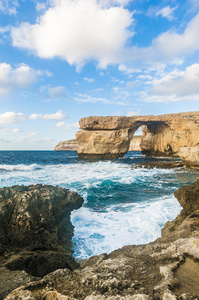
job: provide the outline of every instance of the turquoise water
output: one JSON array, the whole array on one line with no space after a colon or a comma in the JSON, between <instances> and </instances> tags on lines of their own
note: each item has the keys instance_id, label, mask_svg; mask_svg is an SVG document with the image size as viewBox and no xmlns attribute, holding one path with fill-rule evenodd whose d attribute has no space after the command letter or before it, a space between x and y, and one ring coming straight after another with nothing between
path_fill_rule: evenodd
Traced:
<instances>
[{"instance_id":1,"label":"turquoise water","mask_svg":"<svg viewBox=\"0 0 199 300\"><path fill-rule=\"evenodd\" d=\"M124 158L112 160L94 160L79 158L75 152L33 151L0 151L0 187L11 186L17 184L22 184L26 185L39 183L57 185L76 191L84 198L84 203L83 207L71 213L71 220L75 228L73 240L74 246L74 256L79 259L87 258L92 255L96 255L104 252L108 253L125 245L147 243L154 240L161 235L161 229L166 222L175 218L181 209L179 204L172 193L181 186L194 182L198 175L197 171L185 169L157 169L135 168L136 163L151 161L170 160L163 158L151 158L142 156L140 152L128 152Z\"/></svg>"}]
</instances>

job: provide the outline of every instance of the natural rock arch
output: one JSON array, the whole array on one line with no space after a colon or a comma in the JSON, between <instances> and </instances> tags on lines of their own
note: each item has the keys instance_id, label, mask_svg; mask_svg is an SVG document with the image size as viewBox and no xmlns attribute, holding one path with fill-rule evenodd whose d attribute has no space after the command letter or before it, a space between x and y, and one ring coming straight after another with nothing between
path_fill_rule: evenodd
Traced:
<instances>
[{"instance_id":1,"label":"natural rock arch","mask_svg":"<svg viewBox=\"0 0 199 300\"><path fill-rule=\"evenodd\" d=\"M199 146L199 112L190 112L192 113L171 114L167 115L155 116L151 115L147 116L125 117L119 116L101 117L97 116L93 117L82 118L79 123L82 130L76 133L76 137L78 144L78 154L81 156L91 156L109 158L121 157L128 151L131 140L136 130L142 125L142 137L140 146L143 154L150 155L173 156L181 156L181 152L185 153L188 150L187 154L191 154L191 148ZM187 148L183 150L184 146Z\"/></svg>"}]
</instances>

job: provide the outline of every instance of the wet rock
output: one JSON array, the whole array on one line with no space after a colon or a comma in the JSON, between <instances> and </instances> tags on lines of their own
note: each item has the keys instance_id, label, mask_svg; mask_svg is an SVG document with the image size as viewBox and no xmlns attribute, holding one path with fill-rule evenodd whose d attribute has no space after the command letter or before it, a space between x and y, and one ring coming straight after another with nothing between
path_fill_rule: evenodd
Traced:
<instances>
[{"instance_id":1,"label":"wet rock","mask_svg":"<svg viewBox=\"0 0 199 300\"><path fill-rule=\"evenodd\" d=\"M28 186L16 186L0 189L0 292L0 299L2 299L11 291L17 287L24 285L38 277L42 277L55 270L61 268L66 268L73 270L79 266L72 256L72 252L71 248L72 244L71 239L73 235L73 226L70 221L70 214L72 210L80 207L83 203L83 198L76 193L62 188L39 184ZM26 290L24 297L29 297Z\"/></svg>"}]
</instances>

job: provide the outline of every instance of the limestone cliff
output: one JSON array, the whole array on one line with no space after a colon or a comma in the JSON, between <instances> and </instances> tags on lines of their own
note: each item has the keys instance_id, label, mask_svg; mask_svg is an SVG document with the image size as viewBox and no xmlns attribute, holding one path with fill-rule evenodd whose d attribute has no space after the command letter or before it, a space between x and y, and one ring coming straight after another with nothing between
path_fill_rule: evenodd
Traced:
<instances>
[{"instance_id":1,"label":"limestone cliff","mask_svg":"<svg viewBox=\"0 0 199 300\"><path fill-rule=\"evenodd\" d=\"M66 269L61 269L47 275L41 280L27 284L9 294L5 300L28 299L35 299L48 300L52 299L63 300L119 300L192 300L199 299L199 288L198 284L199 270L199 181L197 181L189 186L180 188L175 194L178 200L183 207L181 215L175 220L166 224L163 230L163 238L160 238L154 242L146 245L136 245L126 246L109 254L102 254L91 258L82 264L80 268L73 271Z\"/></svg>"},{"instance_id":2,"label":"limestone cliff","mask_svg":"<svg viewBox=\"0 0 199 300\"><path fill-rule=\"evenodd\" d=\"M132 140L130 142L129 151L141 151L140 145L141 141L141 136L133 136Z\"/></svg>"},{"instance_id":3,"label":"limestone cliff","mask_svg":"<svg viewBox=\"0 0 199 300\"><path fill-rule=\"evenodd\" d=\"M56 146L54 150L55 151L77 151L77 141L74 139L70 140L69 140L62 142L61 142L57 145Z\"/></svg>"},{"instance_id":4,"label":"limestone cliff","mask_svg":"<svg viewBox=\"0 0 199 300\"><path fill-rule=\"evenodd\" d=\"M108 117L92 117L82 118L79 123L82 130L76 133L76 137L78 144L78 154L81 156L117 157L122 156L129 150L130 143L136 130L141 126L143 132L140 147L143 154L148 155L171 156L180 156L182 152L180 152L180 147L190 147L190 151L199 144L199 112L188 112L190 113L171 114L156 116L149 115L149 116L122 117L118 116ZM190 154L189 157L183 155L183 160L186 165L186 161L190 163Z\"/></svg>"}]
</instances>

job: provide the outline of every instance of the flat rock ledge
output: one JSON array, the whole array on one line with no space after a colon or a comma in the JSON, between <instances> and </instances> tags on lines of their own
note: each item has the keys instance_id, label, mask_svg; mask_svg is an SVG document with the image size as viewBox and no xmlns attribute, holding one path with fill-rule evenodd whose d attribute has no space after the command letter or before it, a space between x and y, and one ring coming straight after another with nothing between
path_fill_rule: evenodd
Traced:
<instances>
[{"instance_id":1,"label":"flat rock ledge","mask_svg":"<svg viewBox=\"0 0 199 300\"><path fill-rule=\"evenodd\" d=\"M73 226L70 221L70 214L72 210L80 208L83 203L83 198L76 193L57 186L43 185L39 184L37 185L8 187L0 189L0 299L4 299L5 296L14 289L31 281L38 279L55 270L61 268L66 268L73 270L79 266L72 256L72 246Z\"/></svg>"},{"instance_id":2,"label":"flat rock ledge","mask_svg":"<svg viewBox=\"0 0 199 300\"><path fill-rule=\"evenodd\" d=\"M67 268L60 269L48 274L40 280L31 282L13 291L5 298L6 300L27 299L49 300L53 299L62 300L73 300L77 299L94 300L115 300L119 299L130 300L175 300L173 299L184 300L199 299L199 287L198 283L199 273L199 182L198 180L190 186L180 188L175 194L183 208L181 214L173 221L166 224L162 232L164 236L156 240L155 242L144 245L136 245L126 246L109 254L102 254L91 258L84 262L79 268L72 271Z\"/></svg>"}]
</instances>

